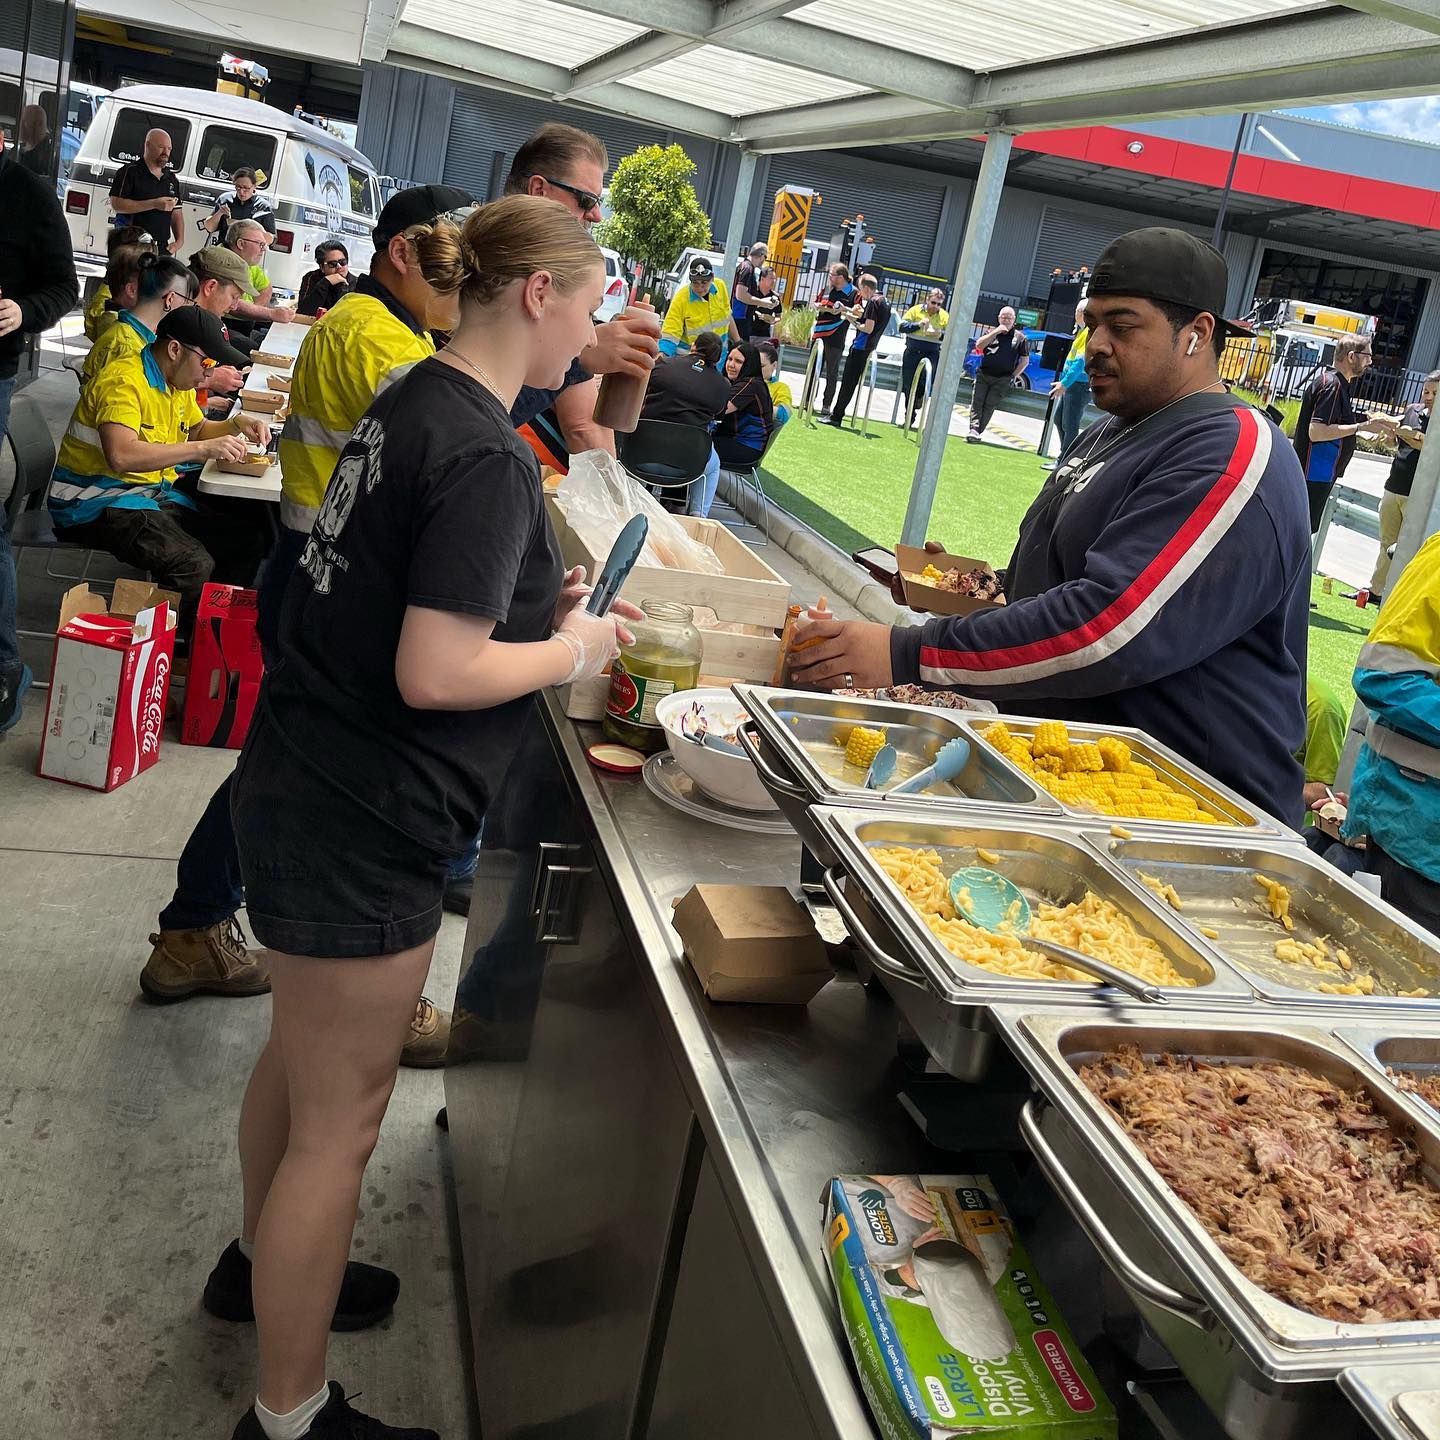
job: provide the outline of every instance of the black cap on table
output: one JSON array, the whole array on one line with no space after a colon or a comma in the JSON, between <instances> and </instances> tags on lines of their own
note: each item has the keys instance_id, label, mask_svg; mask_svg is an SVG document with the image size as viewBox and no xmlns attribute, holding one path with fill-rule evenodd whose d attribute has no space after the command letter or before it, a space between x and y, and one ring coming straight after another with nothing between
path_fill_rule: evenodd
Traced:
<instances>
[{"instance_id":1,"label":"black cap on table","mask_svg":"<svg viewBox=\"0 0 1440 1440\"><path fill-rule=\"evenodd\" d=\"M430 223L440 216L469 207L475 203L470 193L458 187L443 185L426 185L397 192L383 207L373 232L374 243L380 247L411 226Z\"/></svg>"},{"instance_id":2,"label":"black cap on table","mask_svg":"<svg viewBox=\"0 0 1440 1440\"><path fill-rule=\"evenodd\" d=\"M1212 313L1223 334L1252 335L1249 327L1223 317L1228 288L1228 265L1218 249L1196 236L1170 227L1151 227L1133 230L1117 238L1101 253L1088 284L1087 295L1121 294Z\"/></svg>"},{"instance_id":3,"label":"black cap on table","mask_svg":"<svg viewBox=\"0 0 1440 1440\"><path fill-rule=\"evenodd\" d=\"M175 340L184 345L197 348L208 358L217 364L241 368L250 365L249 359L226 339L220 319L194 304L172 310L161 319L156 332L160 340Z\"/></svg>"}]
</instances>

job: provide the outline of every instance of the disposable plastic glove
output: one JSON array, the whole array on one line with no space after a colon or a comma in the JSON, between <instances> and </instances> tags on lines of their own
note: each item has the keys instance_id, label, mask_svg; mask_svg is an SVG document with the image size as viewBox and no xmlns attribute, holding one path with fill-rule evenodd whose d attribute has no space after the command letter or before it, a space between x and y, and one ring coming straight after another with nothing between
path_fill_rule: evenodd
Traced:
<instances>
[{"instance_id":1,"label":"disposable plastic glove","mask_svg":"<svg viewBox=\"0 0 1440 1440\"><path fill-rule=\"evenodd\" d=\"M614 613L599 618L578 606L566 614L555 633L555 637L562 641L570 652L572 661L570 673L559 683L571 684L583 679L598 677L617 654L621 645L630 643L634 637Z\"/></svg>"}]
</instances>

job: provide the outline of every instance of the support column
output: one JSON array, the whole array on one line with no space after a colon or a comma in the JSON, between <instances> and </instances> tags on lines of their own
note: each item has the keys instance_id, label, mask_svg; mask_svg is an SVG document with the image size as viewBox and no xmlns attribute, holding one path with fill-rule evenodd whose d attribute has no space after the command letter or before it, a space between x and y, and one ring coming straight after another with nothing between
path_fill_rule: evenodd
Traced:
<instances>
[{"instance_id":1,"label":"support column","mask_svg":"<svg viewBox=\"0 0 1440 1440\"><path fill-rule=\"evenodd\" d=\"M725 238L724 274L727 281L738 264L745 245L744 230L751 202L758 159L757 151L742 148L730 216Z\"/></svg>"},{"instance_id":2,"label":"support column","mask_svg":"<svg viewBox=\"0 0 1440 1440\"><path fill-rule=\"evenodd\" d=\"M1417 463L1404 520L1387 580L1386 590L1391 590L1420 547L1440 529L1440 442L1422 448ZM1348 789L1369 717L1364 705L1357 699L1353 707L1347 739L1336 781L1336 789Z\"/></svg>"},{"instance_id":3,"label":"support column","mask_svg":"<svg viewBox=\"0 0 1440 1440\"><path fill-rule=\"evenodd\" d=\"M971 202L960 259L949 306L951 318L940 353L901 537L902 542L919 547L926 537L951 418L968 351L971 326L1000 201L1013 139L1010 131L987 130L984 154Z\"/></svg>"}]
</instances>

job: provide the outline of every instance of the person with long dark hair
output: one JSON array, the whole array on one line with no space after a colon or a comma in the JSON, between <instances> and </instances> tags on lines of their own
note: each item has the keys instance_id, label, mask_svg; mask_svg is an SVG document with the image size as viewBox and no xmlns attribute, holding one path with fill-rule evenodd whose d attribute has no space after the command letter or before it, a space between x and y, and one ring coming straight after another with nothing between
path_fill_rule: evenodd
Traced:
<instances>
[{"instance_id":1,"label":"person with long dark hair","mask_svg":"<svg viewBox=\"0 0 1440 1440\"><path fill-rule=\"evenodd\" d=\"M240 1123L244 1227L213 1272L207 1292L223 1289L237 1311L253 1305L260 1351L258 1399L237 1426L233 1440L438 1440L432 1429L399 1429L358 1413L327 1374L327 1337L338 1314L366 1322L395 1302L397 1276L347 1262L360 1191L435 944L449 864L473 839L516 749L530 696L540 688L597 676L630 637L622 622L640 613L622 601L604 618L586 613L583 571L566 573L545 515L538 464L509 417L522 386L557 388L577 355L595 341L592 314L604 297L604 259L581 222L555 201L517 194L475 210L460 230L444 220L411 230L414 260L437 296L459 300L450 343L379 394L344 446L283 601L278 664L268 672L235 777L232 807L250 925L271 952L272 1029L246 1092Z\"/></svg>"},{"instance_id":2,"label":"person with long dark hair","mask_svg":"<svg viewBox=\"0 0 1440 1440\"><path fill-rule=\"evenodd\" d=\"M718 485L719 470L723 468L746 470L760 461L775 425L772 399L763 371L762 358L758 349L748 342L731 347L722 372L730 383L730 398L718 420L713 439L714 460L707 470L700 495L695 496L692 489L691 515L707 517Z\"/></svg>"}]
</instances>

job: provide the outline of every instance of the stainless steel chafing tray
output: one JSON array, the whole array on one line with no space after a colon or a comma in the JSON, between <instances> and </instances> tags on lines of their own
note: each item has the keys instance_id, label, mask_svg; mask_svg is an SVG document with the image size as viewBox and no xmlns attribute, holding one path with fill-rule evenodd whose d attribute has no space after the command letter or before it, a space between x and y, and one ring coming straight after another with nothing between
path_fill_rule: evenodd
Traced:
<instances>
[{"instance_id":1,"label":"stainless steel chafing tray","mask_svg":"<svg viewBox=\"0 0 1440 1440\"><path fill-rule=\"evenodd\" d=\"M1154 1011L1126 1007L1110 1017L1097 1018L1055 1008L1026 1012L1006 1005L995 1010L995 1022L1050 1104L1030 1103L1021 1130L1057 1190L1187 1376L1234 1440L1296 1440L1322 1425L1328 1440L1351 1433L1335 1403L1334 1380L1347 1367L1380 1359L1405 1359L1440 1366L1440 1321L1361 1325L1327 1321L1282 1302L1247 1280L1148 1161L1107 1106L1089 1091L1077 1073L1079 1065L1129 1041L1149 1056L1167 1052L1235 1063L1286 1062L1368 1092L1378 1110L1416 1140L1432 1184L1440 1179L1440 1121L1361 1063L1323 1029L1266 1018L1260 1022L1178 1013L1158 1020Z\"/></svg>"},{"instance_id":2,"label":"stainless steel chafing tray","mask_svg":"<svg viewBox=\"0 0 1440 1440\"><path fill-rule=\"evenodd\" d=\"M1374 1364L1354 1368L1341 1373L1338 1383L1375 1435L1384 1440L1440 1440L1440 1369L1432 1364Z\"/></svg>"},{"instance_id":3,"label":"stainless steel chafing tray","mask_svg":"<svg viewBox=\"0 0 1440 1440\"><path fill-rule=\"evenodd\" d=\"M993 1035L985 1010L996 1003L1065 1003L1101 1011L1117 999L1116 991L1090 983L1012 978L968 963L947 949L872 855L872 847L897 845L936 849L947 871L984 862L977 854L982 849L998 857L990 866L1009 877L1032 900L1064 905L1092 892L1116 904L1197 986L1164 989L1167 1002L1237 1008L1253 1003L1252 990L1219 959L1204 955L1169 918L1156 900L1062 825L979 815L949 818L900 812L881 816L872 809L812 808L809 821L838 859L827 875L827 888L856 939L936 1061L960 1079L979 1079L988 1066ZM858 891L865 903L857 908L848 897Z\"/></svg>"},{"instance_id":4,"label":"stainless steel chafing tray","mask_svg":"<svg viewBox=\"0 0 1440 1440\"><path fill-rule=\"evenodd\" d=\"M1137 878L1142 873L1173 886L1184 906L1175 918L1192 928L1201 947L1225 957L1265 999L1310 1010L1391 1011L1440 1017L1440 944L1401 914L1306 849L1275 840L1213 841L1136 835L1133 839L1118 839L1102 830L1084 831L1085 841ZM1376 976L1377 994L1335 995L1319 991L1319 983L1337 978L1275 957L1275 944L1288 937L1312 943L1323 936L1332 948L1343 946L1359 969ZM1294 932L1287 932L1269 915L1254 876L1263 874L1288 888ZM1218 932L1213 940L1198 933L1200 925ZM1397 991L1426 991L1423 997L1402 996Z\"/></svg>"},{"instance_id":5,"label":"stainless steel chafing tray","mask_svg":"<svg viewBox=\"0 0 1440 1440\"><path fill-rule=\"evenodd\" d=\"M1337 1025L1333 1032L1335 1037L1383 1075L1411 1076L1417 1079L1433 1077L1440 1073L1440 1013L1427 1025L1402 1020L1388 1026L1369 1025ZM1408 1092L1417 1104L1430 1105L1421 1095Z\"/></svg>"},{"instance_id":6,"label":"stainless steel chafing tray","mask_svg":"<svg viewBox=\"0 0 1440 1440\"><path fill-rule=\"evenodd\" d=\"M850 699L824 694L738 684L732 688L751 718L756 736L742 736L765 785L812 851L826 864L835 862L804 814L808 806L823 802L890 809L901 806L913 812L966 810L1059 817L1060 805L989 747L975 744L956 712L875 700ZM866 791L863 772L844 764L842 740L856 724L883 730L899 755L894 784L912 776L931 763L941 747L952 738L971 740L971 758L955 780L925 793L886 800L884 791Z\"/></svg>"},{"instance_id":7,"label":"stainless steel chafing tray","mask_svg":"<svg viewBox=\"0 0 1440 1440\"><path fill-rule=\"evenodd\" d=\"M1130 748L1134 759L1148 766L1176 789L1195 798L1201 809L1217 818L1217 825L1156 818L1103 815L1058 801L1067 818L1093 823L1114 823L1139 831L1161 830L1189 835L1221 835L1238 830L1253 835L1277 836L1297 842L1300 837L1288 826L1257 807L1158 740L1135 728L1065 722L1073 742L1096 742L1105 737L1121 738ZM983 732L998 721L1017 736L1031 739L1040 720L1003 714L991 717L961 714L961 724L988 749Z\"/></svg>"}]
</instances>

